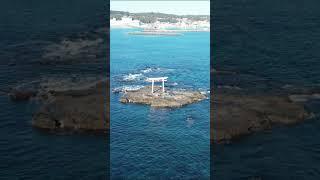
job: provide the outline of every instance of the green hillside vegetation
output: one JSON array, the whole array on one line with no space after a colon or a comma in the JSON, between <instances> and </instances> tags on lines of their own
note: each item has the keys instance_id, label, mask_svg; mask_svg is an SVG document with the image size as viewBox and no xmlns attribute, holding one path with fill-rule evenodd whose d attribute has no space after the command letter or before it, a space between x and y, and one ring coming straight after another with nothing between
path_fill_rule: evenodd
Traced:
<instances>
[{"instance_id":1,"label":"green hillside vegetation","mask_svg":"<svg viewBox=\"0 0 320 180\"><path fill-rule=\"evenodd\" d=\"M135 20L139 20L143 23L153 23L157 21L157 20L161 22L175 23L178 22L177 18L187 18L193 21L207 20L208 21L210 20L210 16L208 15L185 15L181 16L177 15L160 13L152 13L154 12L146 13L132 13L121 11L111 11L110 13L110 17L111 19L115 18L120 21L123 16L130 16Z\"/></svg>"}]
</instances>

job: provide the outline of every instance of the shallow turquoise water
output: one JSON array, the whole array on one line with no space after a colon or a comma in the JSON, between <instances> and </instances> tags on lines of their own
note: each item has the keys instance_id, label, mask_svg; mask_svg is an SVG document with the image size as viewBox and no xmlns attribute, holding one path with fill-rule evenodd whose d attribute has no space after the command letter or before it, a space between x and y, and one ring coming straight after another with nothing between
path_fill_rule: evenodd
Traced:
<instances>
[{"instance_id":1,"label":"shallow turquoise water","mask_svg":"<svg viewBox=\"0 0 320 180\"><path fill-rule=\"evenodd\" d=\"M111 136L110 152L111 162L111 174L112 178L123 177L138 179L149 177L158 177L179 179L198 178L209 178L210 168L209 119L210 104L209 99L177 109L154 109L148 106L132 104L123 104L119 103L120 94L111 92ZM144 81L145 77L166 76L170 77L166 85L172 88L196 89L208 93L210 85L209 79L210 49L210 33L206 32L186 33L182 36L171 37L161 36L136 36L128 35L128 32L135 30L119 29L111 29L111 57L110 61L111 73L111 89L120 89L123 87L131 88L137 85L147 85Z\"/></svg>"}]
</instances>

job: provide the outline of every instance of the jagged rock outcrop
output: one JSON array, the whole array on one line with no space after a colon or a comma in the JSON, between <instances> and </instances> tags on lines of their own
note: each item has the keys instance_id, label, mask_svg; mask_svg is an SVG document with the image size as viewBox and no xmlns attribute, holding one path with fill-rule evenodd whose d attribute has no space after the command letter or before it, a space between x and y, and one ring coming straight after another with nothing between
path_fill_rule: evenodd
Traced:
<instances>
[{"instance_id":1,"label":"jagged rock outcrop","mask_svg":"<svg viewBox=\"0 0 320 180\"><path fill-rule=\"evenodd\" d=\"M213 105L211 111L211 141L214 143L219 143L228 141L246 135L256 132L268 129L275 125L288 125L297 123L303 121L313 115L305 109L303 105L292 101L288 97L282 96L260 95L238 95L218 92L213 98Z\"/></svg>"},{"instance_id":2,"label":"jagged rock outcrop","mask_svg":"<svg viewBox=\"0 0 320 180\"><path fill-rule=\"evenodd\" d=\"M32 125L37 128L53 130L83 131L107 132L109 125L109 110L108 106L109 102L106 96L109 88L107 83L103 81L89 88L76 90L52 91L45 93L39 94L38 97L42 99L43 103L39 110L34 115L32 121Z\"/></svg>"},{"instance_id":3,"label":"jagged rock outcrop","mask_svg":"<svg viewBox=\"0 0 320 180\"><path fill-rule=\"evenodd\" d=\"M140 89L133 91L127 92L121 97L120 102L125 103L132 103L145 104L149 105L153 107L157 107L161 108L166 107L179 107L200 101L206 98L206 96L200 92L198 91L175 91L168 89L167 89L165 93L162 93L162 91L161 87L157 86L154 87L154 93L151 93L151 86L147 86Z\"/></svg>"}]
</instances>

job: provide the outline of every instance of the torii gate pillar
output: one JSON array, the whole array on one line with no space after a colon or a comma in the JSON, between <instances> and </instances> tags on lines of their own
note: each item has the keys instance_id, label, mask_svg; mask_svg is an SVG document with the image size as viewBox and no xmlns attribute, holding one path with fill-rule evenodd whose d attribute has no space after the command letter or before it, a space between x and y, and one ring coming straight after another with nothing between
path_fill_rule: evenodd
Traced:
<instances>
[{"instance_id":1,"label":"torii gate pillar","mask_svg":"<svg viewBox=\"0 0 320 180\"><path fill-rule=\"evenodd\" d=\"M153 94L154 90L154 80L152 80L152 89L151 91Z\"/></svg>"},{"instance_id":2,"label":"torii gate pillar","mask_svg":"<svg viewBox=\"0 0 320 180\"><path fill-rule=\"evenodd\" d=\"M164 93L165 92L164 85L164 79L162 79L162 92Z\"/></svg>"},{"instance_id":3,"label":"torii gate pillar","mask_svg":"<svg viewBox=\"0 0 320 180\"><path fill-rule=\"evenodd\" d=\"M162 82L162 90L163 94L165 91L164 82L168 80L166 79L169 77L160 77L158 78L147 78L146 82L147 81L152 83L152 85L151 92L154 93L154 82Z\"/></svg>"}]
</instances>

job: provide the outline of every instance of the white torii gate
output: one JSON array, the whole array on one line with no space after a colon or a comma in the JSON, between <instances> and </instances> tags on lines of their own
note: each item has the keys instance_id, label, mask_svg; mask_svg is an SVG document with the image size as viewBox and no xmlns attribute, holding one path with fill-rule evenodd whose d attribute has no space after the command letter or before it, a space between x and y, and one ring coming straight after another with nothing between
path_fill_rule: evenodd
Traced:
<instances>
[{"instance_id":1,"label":"white torii gate","mask_svg":"<svg viewBox=\"0 0 320 180\"><path fill-rule=\"evenodd\" d=\"M168 80L166 79L169 77L160 77L156 78L147 78L146 81L148 82L152 82L152 89L151 91L153 94L154 90L154 82L162 82L162 92L165 92L164 86L164 82Z\"/></svg>"}]
</instances>

